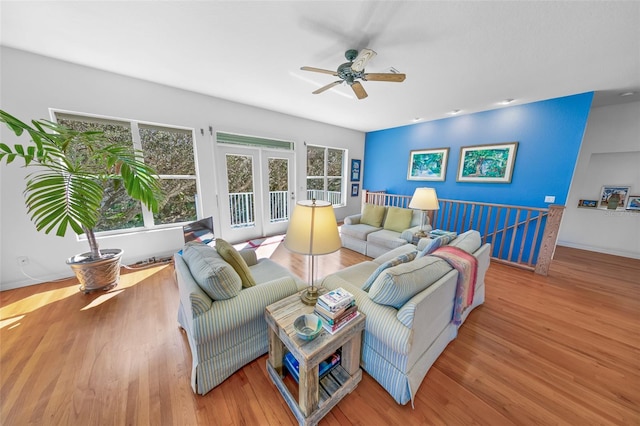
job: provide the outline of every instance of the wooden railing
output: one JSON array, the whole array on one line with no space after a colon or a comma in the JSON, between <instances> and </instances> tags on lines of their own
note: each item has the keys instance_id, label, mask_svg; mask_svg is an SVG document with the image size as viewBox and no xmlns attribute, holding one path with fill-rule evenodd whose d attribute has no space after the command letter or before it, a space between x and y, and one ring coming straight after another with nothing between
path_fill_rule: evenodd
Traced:
<instances>
[{"instance_id":1,"label":"wooden railing","mask_svg":"<svg viewBox=\"0 0 640 426\"><path fill-rule=\"evenodd\" d=\"M492 260L534 271L539 274L547 275L555 247L559 228L564 209L562 205L552 205L548 208L541 208L439 199L440 209L428 212L430 222L434 229L442 229L459 233L472 229L476 230L481 234L483 243L492 243ZM387 194L382 191L363 191L362 203L367 203L408 208L412 196Z\"/></svg>"}]
</instances>

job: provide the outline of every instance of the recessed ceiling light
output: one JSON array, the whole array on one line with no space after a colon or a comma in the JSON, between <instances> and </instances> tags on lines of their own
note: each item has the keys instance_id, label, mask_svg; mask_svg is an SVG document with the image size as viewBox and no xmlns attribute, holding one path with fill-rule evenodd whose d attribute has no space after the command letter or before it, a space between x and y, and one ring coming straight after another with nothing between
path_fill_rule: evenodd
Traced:
<instances>
[{"instance_id":1,"label":"recessed ceiling light","mask_svg":"<svg viewBox=\"0 0 640 426\"><path fill-rule=\"evenodd\" d=\"M515 100L513 99L510 98L506 99L500 102L501 104L506 105L511 103Z\"/></svg>"},{"instance_id":2,"label":"recessed ceiling light","mask_svg":"<svg viewBox=\"0 0 640 426\"><path fill-rule=\"evenodd\" d=\"M411 120L414 122L418 122L422 120L422 118L418 117L416 117Z\"/></svg>"},{"instance_id":3,"label":"recessed ceiling light","mask_svg":"<svg viewBox=\"0 0 640 426\"><path fill-rule=\"evenodd\" d=\"M451 111L451 114L454 115L458 114L462 112L463 111L459 109L455 109Z\"/></svg>"},{"instance_id":4,"label":"recessed ceiling light","mask_svg":"<svg viewBox=\"0 0 640 426\"><path fill-rule=\"evenodd\" d=\"M619 96L625 97L626 96L631 96L635 94L635 92L631 91L627 92L624 92L619 94Z\"/></svg>"}]
</instances>

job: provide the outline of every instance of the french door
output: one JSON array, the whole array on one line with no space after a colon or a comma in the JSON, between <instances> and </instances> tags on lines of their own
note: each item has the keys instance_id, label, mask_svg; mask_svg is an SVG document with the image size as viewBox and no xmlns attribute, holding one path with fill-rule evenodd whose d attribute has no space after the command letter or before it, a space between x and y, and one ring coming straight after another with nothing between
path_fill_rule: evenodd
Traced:
<instances>
[{"instance_id":1,"label":"french door","mask_svg":"<svg viewBox=\"0 0 640 426\"><path fill-rule=\"evenodd\" d=\"M218 145L218 159L219 181L221 185L219 203L219 209L222 228L219 233L222 237L234 243L264 236L277 234L286 232L294 202L294 155L293 151Z\"/></svg>"}]
</instances>

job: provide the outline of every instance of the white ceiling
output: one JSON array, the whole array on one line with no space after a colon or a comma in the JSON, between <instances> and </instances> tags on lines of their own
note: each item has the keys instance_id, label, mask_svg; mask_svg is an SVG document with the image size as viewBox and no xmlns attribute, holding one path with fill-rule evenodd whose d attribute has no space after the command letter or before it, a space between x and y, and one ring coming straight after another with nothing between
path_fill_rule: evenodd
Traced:
<instances>
[{"instance_id":1,"label":"white ceiling","mask_svg":"<svg viewBox=\"0 0 640 426\"><path fill-rule=\"evenodd\" d=\"M517 104L596 90L596 105L640 99L640 1L457 2L407 1L364 2L348 1L0 1L1 44L19 49L146 80L361 131L369 131L410 124L414 118L429 120L444 118L455 108L467 113L499 108L499 101L510 98ZM379 53L367 66L367 72L387 72L391 66L408 76L404 83L362 82L370 97L358 101L347 85L316 95L310 92L335 80L334 76L301 71L303 65L334 70L345 61L344 50L367 47ZM636 94L622 99L619 93L633 90Z\"/></svg>"}]
</instances>

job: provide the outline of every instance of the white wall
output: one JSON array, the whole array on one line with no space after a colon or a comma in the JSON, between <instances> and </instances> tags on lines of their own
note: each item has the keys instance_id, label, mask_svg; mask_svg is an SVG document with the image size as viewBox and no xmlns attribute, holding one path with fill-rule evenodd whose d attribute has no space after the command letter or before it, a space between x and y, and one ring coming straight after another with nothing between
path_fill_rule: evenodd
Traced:
<instances>
[{"instance_id":1,"label":"white wall","mask_svg":"<svg viewBox=\"0 0 640 426\"><path fill-rule=\"evenodd\" d=\"M631 195L640 195L640 102L629 103L595 108L591 110L584 139L579 156L559 234L558 244L571 247L640 259L640 212L598 210L600 209L577 208L578 200L583 199L598 200L602 185L631 185Z\"/></svg>"},{"instance_id":2,"label":"white wall","mask_svg":"<svg viewBox=\"0 0 640 426\"><path fill-rule=\"evenodd\" d=\"M17 50L1 47L0 108L24 121L43 118L49 119L49 108L59 109L187 127L196 129L197 166L200 174L201 200L204 215L219 217L216 207L215 143L207 128L212 125L214 131L224 131L294 141L296 146L296 177L297 199L306 199L306 192L299 189L305 186L306 154L303 142L349 149L349 158L364 158L364 133L286 115L98 70L63 62ZM0 165L0 266L0 290L28 285L73 275L64 261L69 257L88 250L88 244L71 233L62 238L37 232L27 215L23 197L25 169L14 163L9 166ZM102 248L120 248L124 250L123 263L128 264L154 256L166 256L179 249L183 243L181 227L141 233L100 238L99 242ZM338 220L360 211L360 197L347 197L348 205L335 211ZM26 278L17 264L17 256L28 256L30 264L23 271L35 279ZM10 143L19 140L3 126L0 134L2 143ZM200 134L200 128L205 129L204 136Z\"/></svg>"}]
</instances>

